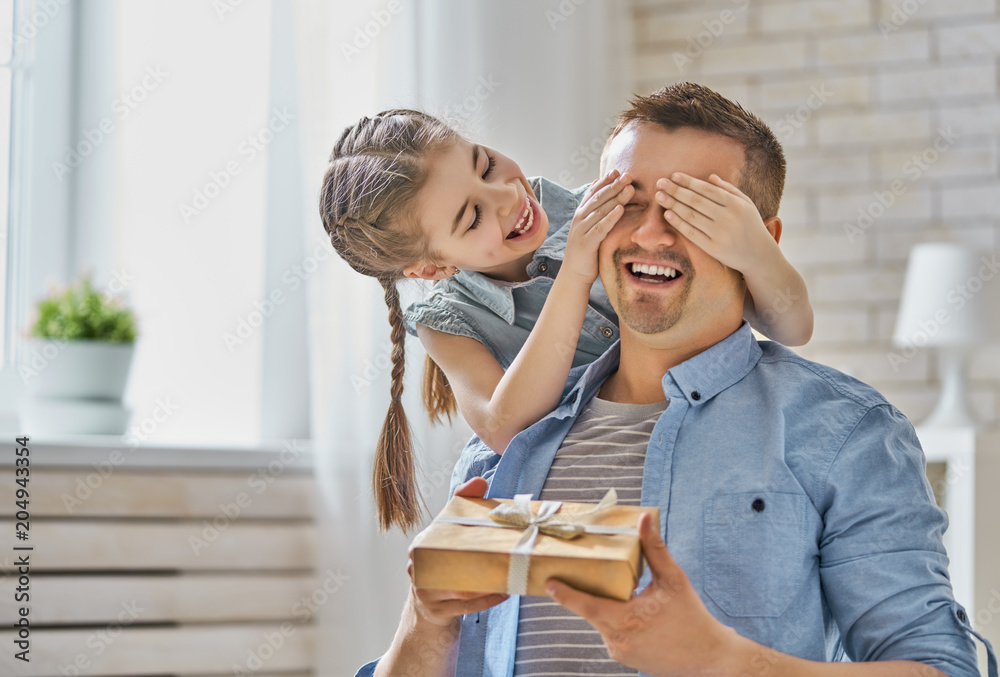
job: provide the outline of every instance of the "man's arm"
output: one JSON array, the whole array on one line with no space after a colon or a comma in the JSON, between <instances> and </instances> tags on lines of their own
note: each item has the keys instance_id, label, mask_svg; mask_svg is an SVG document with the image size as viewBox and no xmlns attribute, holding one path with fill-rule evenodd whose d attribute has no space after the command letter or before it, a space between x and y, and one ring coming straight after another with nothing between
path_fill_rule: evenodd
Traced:
<instances>
[{"instance_id":1,"label":"man's arm","mask_svg":"<svg viewBox=\"0 0 1000 677\"><path fill-rule=\"evenodd\" d=\"M747 639L719 621L708 611L682 569L673 559L649 515L644 513L639 519L639 532L643 551L652 572L652 581L642 593L627 602L589 595L554 579L548 582L547 591L557 602L586 619L601 633L611 657L626 665L651 675L666 677L698 675L717 677L721 676L764 675L768 677L800 676L945 677L943 673L928 665L912 661L883 661L875 663L825 663L805 660L782 653Z\"/></svg>"},{"instance_id":2,"label":"man's arm","mask_svg":"<svg viewBox=\"0 0 1000 677\"><path fill-rule=\"evenodd\" d=\"M411 586L396 633L388 651L379 659L372 672L368 671L372 664L364 666L359 674L380 677L411 675L422 677L450 676L455 675L460 623L460 616L489 608L509 598L504 594L486 594L470 592L417 589ZM479 498L484 496L488 486L486 480L476 477L456 488L455 495ZM406 569L412 580L412 558Z\"/></svg>"}]
</instances>

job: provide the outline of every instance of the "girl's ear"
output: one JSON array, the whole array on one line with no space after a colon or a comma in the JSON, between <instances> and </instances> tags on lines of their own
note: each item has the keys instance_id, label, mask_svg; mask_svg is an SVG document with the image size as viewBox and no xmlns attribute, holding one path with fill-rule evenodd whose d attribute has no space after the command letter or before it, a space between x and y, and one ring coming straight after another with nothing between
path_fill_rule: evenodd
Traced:
<instances>
[{"instance_id":1,"label":"girl's ear","mask_svg":"<svg viewBox=\"0 0 1000 677\"><path fill-rule=\"evenodd\" d=\"M449 277L459 271L453 266L438 266L425 262L421 262L407 267L402 270L405 277L414 279L437 280Z\"/></svg>"}]
</instances>

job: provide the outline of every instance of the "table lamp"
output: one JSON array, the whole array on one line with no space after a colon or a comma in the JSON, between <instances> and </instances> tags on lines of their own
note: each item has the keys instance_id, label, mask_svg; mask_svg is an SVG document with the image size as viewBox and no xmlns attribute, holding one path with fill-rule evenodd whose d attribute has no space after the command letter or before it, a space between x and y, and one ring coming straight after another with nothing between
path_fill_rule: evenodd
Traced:
<instances>
[{"instance_id":1,"label":"table lamp","mask_svg":"<svg viewBox=\"0 0 1000 677\"><path fill-rule=\"evenodd\" d=\"M927 243L916 245L911 251L892 343L903 349L897 357L905 361L922 348L937 348L939 356L939 373L942 383L942 392L936 408L924 424L928 426L975 426L975 422L966 405L965 367L972 347L1000 338L1000 273L995 265L996 255L955 243Z\"/></svg>"}]
</instances>

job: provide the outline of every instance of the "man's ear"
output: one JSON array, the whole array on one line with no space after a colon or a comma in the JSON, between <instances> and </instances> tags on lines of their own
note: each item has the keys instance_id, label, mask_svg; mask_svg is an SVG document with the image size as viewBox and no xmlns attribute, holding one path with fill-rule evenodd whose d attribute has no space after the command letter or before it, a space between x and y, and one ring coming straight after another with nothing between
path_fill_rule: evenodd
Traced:
<instances>
[{"instance_id":1,"label":"man's ear","mask_svg":"<svg viewBox=\"0 0 1000 677\"><path fill-rule=\"evenodd\" d=\"M780 238L782 233L782 222L779 216L775 216L764 220L764 223L768 231L772 236L776 242L780 242Z\"/></svg>"},{"instance_id":2,"label":"man's ear","mask_svg":"<svg viewBox=\"0 0 1000 677\"><path fill-rule=\"evenodd\" d=\"M438 266L425 262L420 262L406 267L402 270L405 277L414 279L437 280L449 277L457 272L457 268L453 266Z\"/></svg>"}]
</instances>

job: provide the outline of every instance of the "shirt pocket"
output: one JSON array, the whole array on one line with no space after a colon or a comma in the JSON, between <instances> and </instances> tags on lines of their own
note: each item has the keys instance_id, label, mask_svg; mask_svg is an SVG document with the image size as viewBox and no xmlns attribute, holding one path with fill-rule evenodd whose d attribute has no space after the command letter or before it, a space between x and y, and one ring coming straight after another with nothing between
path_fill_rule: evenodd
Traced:
<instances>
[{"instance_id":1,"label":"shirt pocket","mask_svg":"<svg viewBox=\"0 0 1000 677\"><path fill-rule=\"evenodd\" d=\"M799 494L762 491L723 495L707 500L704 514L703 551L705 593L730 617L772 617L781 615L796 596L805 581L808 569L806 564L807 496Z\"/></svg>"}]
</instances>

